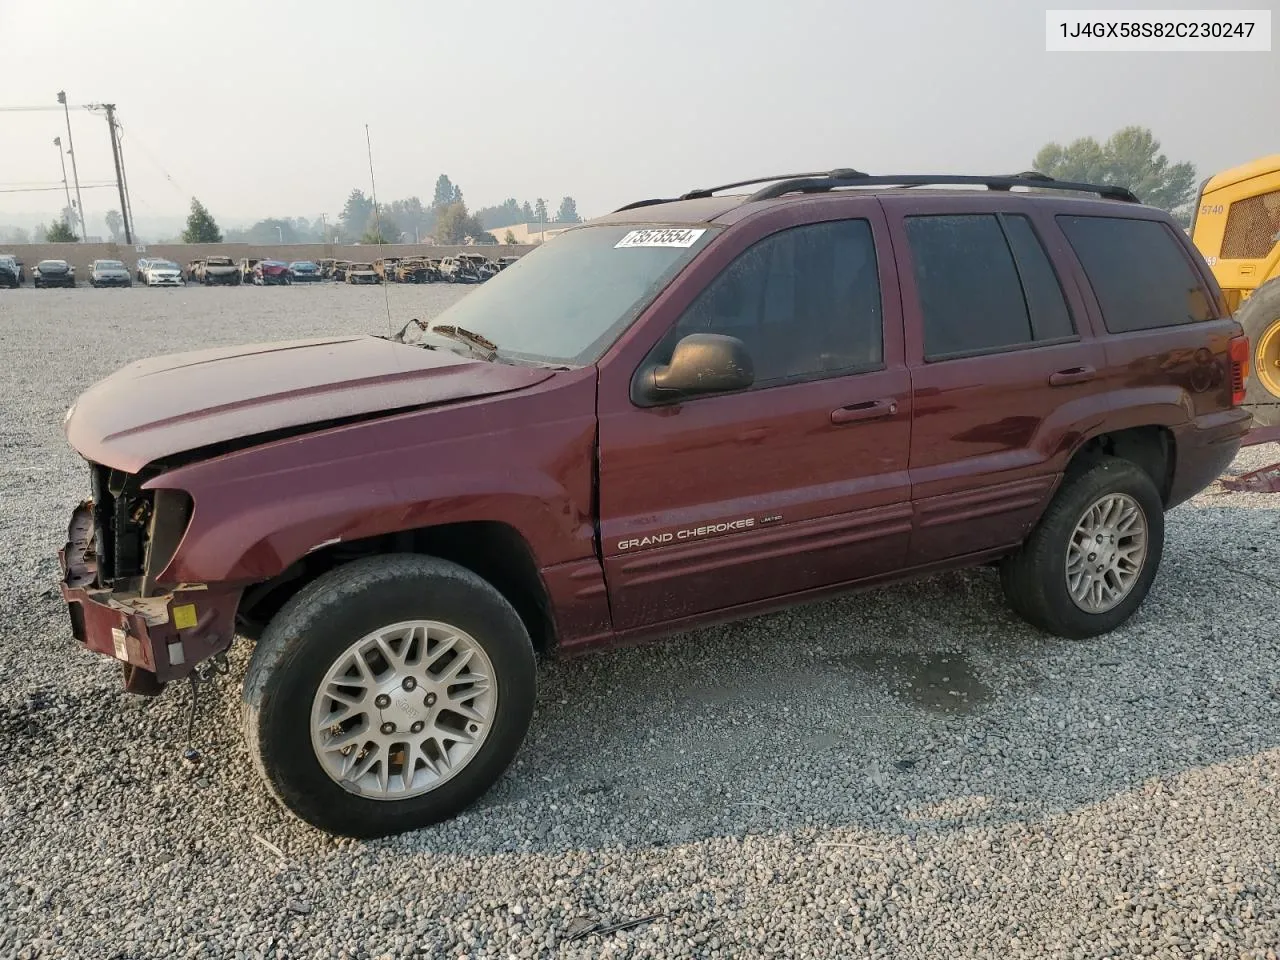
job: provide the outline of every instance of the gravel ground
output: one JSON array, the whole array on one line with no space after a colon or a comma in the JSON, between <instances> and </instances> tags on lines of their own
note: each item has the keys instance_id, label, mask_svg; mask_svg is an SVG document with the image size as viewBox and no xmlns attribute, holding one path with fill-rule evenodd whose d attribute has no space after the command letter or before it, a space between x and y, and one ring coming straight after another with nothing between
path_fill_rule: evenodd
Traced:
<instances>
[{"instance_id":1,"label":"gravel ground","mask_svg":"<svg viewBox=\"0 0 1280 960\"><path fill-rule=\"evenodd\" d=\"M1217 486L1170 515L1164 564L1147 603L1127 627L1101 640L1074 644L1039 635L1006 612L991 569L952 574L545 668L533 730L512 771L474 810L439 828L376 842L333 840L285 816L255 780L238 734L243 644L196 728L203 764L190 770L182 762L189 694L184 686L151 701L123 695L115 665L74 647L57 594L54 554L88 478L59 431L63 412L82 388L134 358L197 346L385 328L381 289L295 288L4 292L0 297L0 556L0 957L135 958L180 957L1131 957L1275 958L1280 936L1280 688L1273 671L1280 634L1280 498L1225 493ZM396 324L436 312L462 292L445 287L388 289ZM1280 459L1276 445L1244 452L1232 472ZM650 918L617 933L584 933L590 926Z\"/></svg>"}]
</instances>

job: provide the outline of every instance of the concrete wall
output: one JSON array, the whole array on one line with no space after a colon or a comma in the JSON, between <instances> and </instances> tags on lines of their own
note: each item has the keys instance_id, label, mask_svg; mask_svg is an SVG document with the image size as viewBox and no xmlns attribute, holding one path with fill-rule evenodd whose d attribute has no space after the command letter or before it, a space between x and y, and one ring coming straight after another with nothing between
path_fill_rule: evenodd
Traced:
<instances>
[{"instance_id":1,"label":"concrete wall","mask_svg":"<svg viewBox=\"0 0 1280 960\"><path fill-rule=\"evenodd\" d=\"M237 261L242 258L277 259L285 261L333 258L362 262L376 260L379 255L377 245L307 244L279 245L259 245L243 243L203 244L148 244L144 252L137 252L131 245L111 243L72 243L0 244L0 254L12 254L24 262L29 284L32 267L42 259L63 259L75 265L78 279L83 281L94 259L120 259L132 270L136 260L143 257L164 258L183 266L192 260L211 255L227 256ZM419 244L387 244L381 248L385 256L407 257L414 256L442 257L463 253L477 253L493 258L501 256L520 256L535 248L531 245L492 245L446 246Z\"/></svg>"}]
</instances>

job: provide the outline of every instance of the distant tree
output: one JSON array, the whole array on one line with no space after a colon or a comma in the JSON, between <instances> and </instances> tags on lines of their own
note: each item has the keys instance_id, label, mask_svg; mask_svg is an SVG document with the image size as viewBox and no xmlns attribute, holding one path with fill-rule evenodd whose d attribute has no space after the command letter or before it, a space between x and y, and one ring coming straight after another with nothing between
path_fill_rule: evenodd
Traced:
<instances>
[{"instance_id":1,"label":"distant tree","mask_svg":"<svg viewBox=\"0 0 1280 960\"><path fill-rule=\"evenodd\" d=\"M538 198L535 202L534 209L534 216L530 222L544 222L549 221L547 204L546 200L542 198Z\"/></svg>"},{"instance_id":2,"label":"distant tree","mask_svg":"<svg viewBox=\"0 0 1280 960\"><path fill-rule=\"evenodd\" d=\"M563 223L576 223L581 222L581 218L578 213L574 199L569 196L565 196L562 200L556 216L556 221Z\"/></svg>"},{"instance_id":3,"label":"distant tree","mask_svg":"<svg viewBox=\"0 0 1280 960\"><path fill-rule=\"evenodd\" d=\"M340 224L345 235L351 237L359 236L364 229L373 212L373 203L361 190L353 188L339 216Z\"/></svg>"},{"instance_id":4,"label":"distant tree","mask_svg":"<svg viewBox=\"0 0 1280 960\"><path fill-rule=\"evenodd\" d=\"M66 220L62 219L53 224L47 231L45 237L45 242L54 243L67 243L78 242L79 238L74 230Z\"/></svg>"},{"instance_id":5,"label":"distant tree","mask_svg":"<svg viewBox=\"0 0 1280 960\"><path fill-rule=\"evenodd\" d=\"M457 203L461 203L463 199L461 189L454 185L446 174L441 174L437 180L434 192L432 206L439 210Z\"/></svg>"},{"instance_id":6,"label":"distant tree","mask_svg":"<svg viewBox=\"0 0 1280 960\"><path fill-rule=\"evenodd\" d=\"M521 206L521 222L526 223L530 223L534 221L535 215L533 208L529 202L525 201Z\"/></svg>"},{"instance_id":7,"label":"distant tree","mask_svg":"<svg viewBox=\"0 0 1280 960\"><path fill-rule=\"evenodd\" d=\"M120 213L115 210L109 210L105 216L105 222L113 240L118 242L123 236L123 219Z\"/></svg>"},{"instance_id":8,"label":"distant tree","mask_svg":"<svg viewBox=\"0 0 1280 960\"><path fill-rule=\"evenodd\" d=\"M1102 144L1091 138L1080 138L1065 146L1055 143L1046 144L1033 159L1034 169L1059 179L1126 186L1144 202L1171 212L1185 225L1189 223L1190 205L1194 198L1196 175L1194 165L1188 162L1171 163L1160 150L1160 143L1148 128L1131 125L1118 131Z\"/></svg>"},{"instance_id":9,"label":"distant tree","mask_svg":"<svg viewBox=\"0 0 1280 960\"><path fill-rule=\"evenodd\" d=\"M389 244L399 242L401 230L394 220L390 218L384 209L377 209L369 218L360 242L366 244Z\"/></svg>"},{"instance_id":10,"label":"distant tree","mask_svg":"<svg viewBox=\"0 0 1280 960\"><path fill-rule=\"evenodd\" d=\"M182 235L183 243L219 243L223 241L223 236L216 223L208 211L199 200L193 197L186 227Z\"/></svg>"},{"instance_id":11,"label":"distant tree","mask_svg":"<svg viewBox=\"0 0 1280 960\"><path fill-rule=\"evenodd\" d=\"M32 241L35 243L43 243L47 241L48 231L48 227L43 223L37 223L32 231Z\"/></svg>"},{"instance_id":12,"label":"distant tree","mask_svg":"<svg viewBox=\"0 0 1280 960\"><path fill-rule=\"evenodd\" d=\"M435 237L438 243L447 244L454 244L461 243L466 236L469 218L464 203L450 203L440 210L435 225Z\"/></svg>"},{"instance_id":13,"label":"distant tree","mask_svg":"<svg viewBox=\"0 0 1280 960\"><path fill-rule=\"evenodd\" d=\"M417 195L394 201L385 209L387 214L410 236L422 236L430 233L435 221L435 212L425 207Z\"/></svg>"},{"instance_id":14,"label":"distant tree","mask_svg":"<svg viewBox=\"0 0 1280 960\"><path fill-rule=\"evenodd\" d=\"M517 239L512 231L508 229L505 234L503 242L508 245L514 245L517 243Z\"/></svg>"},{"instance_id":15,"label":"distant tree","mask_svg":"<svg viewBox=\"0 0 1280 960\"><path fill-rule=\"evenodd\" d=\"M508 198L500 205L482 208L476 211L476 215L487 228L491 230L524 222L520 204L513 198Z\"/></svg>"}]
</instances>

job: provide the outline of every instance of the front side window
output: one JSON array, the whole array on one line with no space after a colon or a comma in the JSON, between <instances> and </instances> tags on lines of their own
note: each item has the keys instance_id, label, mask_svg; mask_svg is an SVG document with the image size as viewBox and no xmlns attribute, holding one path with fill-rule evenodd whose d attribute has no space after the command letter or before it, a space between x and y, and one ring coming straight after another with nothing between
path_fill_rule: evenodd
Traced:
<instances>
[{"instance_id":1,"label":"front side window","mask_svg":"<svg viewBox=\"0 0 1280 960\"><path fill-rule=\"evenodd\" d=\"M694 333L726 334L742 340L753 360L756 387L878 368L883 362L882 308L875 245L869 221L860 219L818 223L787 229L764 238L743 252L699 294L658 348L659 359L667 359L677 340Z\"/></svg>"}]
</instances>

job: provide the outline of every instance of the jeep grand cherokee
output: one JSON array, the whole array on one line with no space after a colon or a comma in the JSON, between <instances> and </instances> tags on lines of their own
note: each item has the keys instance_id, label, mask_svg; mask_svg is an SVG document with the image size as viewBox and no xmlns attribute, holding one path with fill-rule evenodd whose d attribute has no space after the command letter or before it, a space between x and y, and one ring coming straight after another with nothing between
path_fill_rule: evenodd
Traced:
<instances>
[{"instance_id":1,"label":"jeep grand cherokee","mask_svg":"<svg viewBox=\"0 0 1280 960\"><path fill-rule=\"evenodd\" d=\"M294 814L330 832L376 836L450 818L480 795L506 770L527 731L535 700L535 652L574 653L954 566L997 563L1010 606L1038 628L1076 639L1115 629L1136 612L1158 571L1166 512L1208 485L1233 458L1251 420L1242 403L1248 346L1203 261L1171 218L1120 189L1024 177L878 177L842 170L782 179L746 195L703 189L673 200L642 201L564 233L513 264L429 323L411 322L395 337L353 336L200 351L138 362L88 389L67 414L66 436L89 464L93 498L75 510L61 558L73 632L84 645L123 662L127 689L152 694L223 653L238 634L256 642L243 690L247 745L267 786Z\"/></svg>"}]
</instances>

